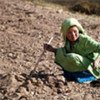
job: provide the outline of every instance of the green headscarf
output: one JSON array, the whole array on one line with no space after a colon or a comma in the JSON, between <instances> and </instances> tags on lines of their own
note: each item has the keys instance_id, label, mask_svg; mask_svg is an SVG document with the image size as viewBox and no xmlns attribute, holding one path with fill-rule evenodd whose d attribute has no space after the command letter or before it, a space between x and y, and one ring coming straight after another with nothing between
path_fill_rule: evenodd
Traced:
<instances>
[{"instance_id":1,"label":"green headscarf","mask_svg":"<svg viewBox=\"0 0 100 100\"><path fill-rule=\"evenodd\" d=\"M61 30L62 34L63 32L63 38L65 42L66 38L66 33L70 27L75 26L77 26L79 30L79 33L82 34L86 34L86 33L82 26L79 22L77 22L79 21L74 18L69 18L63 21L65 22L62 23Z\"/></svg>"}]
</instances>

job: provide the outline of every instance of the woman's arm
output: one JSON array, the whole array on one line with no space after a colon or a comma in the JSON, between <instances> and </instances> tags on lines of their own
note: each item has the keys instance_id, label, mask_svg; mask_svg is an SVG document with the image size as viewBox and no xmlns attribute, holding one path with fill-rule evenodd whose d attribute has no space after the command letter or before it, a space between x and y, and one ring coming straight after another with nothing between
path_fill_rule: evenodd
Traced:
<instances>
[{"instance_id":1,"label":"woman's arm","mask_svg":"<svg viewBox=\"0 0 100 100\"><path fill-rule=\"evenodd\" d=\"M86 35L82 36L83 38L84 44L84 48L85 48L87 53L89 54L95 52L96 53L100 53L100 42L98 42L92 38Z\"/></svg>"}]
</instances>

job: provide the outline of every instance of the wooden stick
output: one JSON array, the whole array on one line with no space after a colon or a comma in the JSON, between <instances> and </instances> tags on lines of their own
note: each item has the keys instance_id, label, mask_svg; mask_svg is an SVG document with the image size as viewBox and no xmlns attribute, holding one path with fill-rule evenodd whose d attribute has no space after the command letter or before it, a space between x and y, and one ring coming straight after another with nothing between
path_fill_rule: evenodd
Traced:
<instances>
[{"instance_id":1,"label":"wooden stick","mask_svg":"<svg viewBox=\"0 0 100 100\"><path fill-rule=\"evenodd\" d=\"M40 56L39 57L39 58L36 63L33 71L36 71L36 67L37 68L39 61L40 63L41 58L44 54L46 50L47 49L44 49ZM48 43L46 44L50 44L53 39L54 39L55 35L55 33L50 39Z\"/></svg>"}]
</instances>

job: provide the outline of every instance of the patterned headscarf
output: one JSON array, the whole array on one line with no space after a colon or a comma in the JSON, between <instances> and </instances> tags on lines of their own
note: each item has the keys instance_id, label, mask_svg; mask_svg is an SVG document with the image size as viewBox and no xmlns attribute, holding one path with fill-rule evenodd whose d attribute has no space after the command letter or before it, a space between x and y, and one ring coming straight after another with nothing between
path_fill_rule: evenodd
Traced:
<instances>
[{"instance_id":1,"label":"patterned headscarf","mask_svg":"<svg viewBox=\"0 0 100 100\"><path fill-rule=\"evenodd\" d=\"M79 22L77 22L79 21L74 18L69 18L63 21L65 22L62 23L61 30L62 34L63 32L63 38L65 42L66 38L66 33L70 27L75 26L77 26L79 30L79 33L82 34L86 34L86 33L82 26Z\"/></svg>"}]
</instances>

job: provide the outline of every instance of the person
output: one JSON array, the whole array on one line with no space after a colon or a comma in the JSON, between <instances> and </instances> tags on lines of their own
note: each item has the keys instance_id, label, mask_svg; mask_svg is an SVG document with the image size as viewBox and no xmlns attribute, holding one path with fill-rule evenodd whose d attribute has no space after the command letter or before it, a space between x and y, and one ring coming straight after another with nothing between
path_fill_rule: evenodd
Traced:
<instances>
[{"instance_id":1,"label":"person","mask_svg":"<svg viewBox=\"0 0 100 100\"><path fill-rule=\"evenodd\" d=\"M55 53L55 63L56 63L61 66L64 70L70 72L74 72L89 71L89 73L90 73L97 79L99 79L100 77L100 43L94 40L94 39L87 35L86 31L84 29L77 19L73 18L67 18L69 19L65 19L62 24L61 28L61 32L63 37L64 43L64 47L56 48L53 47L53 46L46 44L44 45L44 49L45 48L49 51L51 51Z\"/></svg>"}]
</instances>

